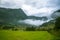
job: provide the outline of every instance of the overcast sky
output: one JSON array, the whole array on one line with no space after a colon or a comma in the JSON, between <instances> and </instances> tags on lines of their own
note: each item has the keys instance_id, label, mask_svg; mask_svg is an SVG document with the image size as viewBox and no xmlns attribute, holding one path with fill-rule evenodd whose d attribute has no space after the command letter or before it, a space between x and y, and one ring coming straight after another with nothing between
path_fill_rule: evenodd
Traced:
<instances>
[{"instance_id":1,"label":"overcast sky","mask_svg":"<svg viewBox=\"0 0 60 40\"><path fill-rule=\"evenodd\" d=\"M22 8L26 14L29 16L29 15L35 15L36 14L44 13L46 17L46 15L50 15L52 11L53 12L56 9L60 7L60 0L0 0L0 7L5 7L5 8ZM43 16L44 16L44 15Z\"/></svg>"},{"instance_id":2,"label":"overcast sky","mask_svg":"<svg viewBox=\"0 0 60 40\"><path fill-rule=\"evenodd\" d=\"M60 0L0 0L0 7L11 8L22 8L23 10L26 14L26 15L31 16L31 15L36 16L40 16L38 17L45 16L50 16L53 12L54 11L58 9L60 9ZM27 19L25 20L20 21L18 22L22 22L33 25L40 25L48 21L35 20L31 19ZM50 18L49 19L50 21Z\"/></svg>"}]
</instances>

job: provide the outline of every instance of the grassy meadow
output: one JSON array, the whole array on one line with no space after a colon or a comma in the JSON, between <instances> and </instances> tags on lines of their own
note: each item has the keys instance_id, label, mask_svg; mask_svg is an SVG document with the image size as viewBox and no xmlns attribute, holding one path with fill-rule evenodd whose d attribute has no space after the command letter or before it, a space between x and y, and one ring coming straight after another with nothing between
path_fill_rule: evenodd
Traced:
<instances>
[{"instance_id":1,"label":"grassy meadow","mask_svg":"<svg viewBox=\"0 0 60 40\"><path fill-rule=\"evenodd\" d=\"M17 31L5 30L0 30L0 40L53 40L53 35L52 35L46 31Z\"/></svg>"}]
</instances>

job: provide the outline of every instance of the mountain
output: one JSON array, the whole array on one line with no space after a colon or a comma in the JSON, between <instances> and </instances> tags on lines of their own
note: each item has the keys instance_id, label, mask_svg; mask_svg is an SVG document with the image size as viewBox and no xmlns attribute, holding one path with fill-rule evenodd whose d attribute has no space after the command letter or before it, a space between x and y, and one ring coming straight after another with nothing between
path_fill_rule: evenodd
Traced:
<instances>
[{"instance_id":1,"label":"mountain","mask_svg":"<svg viewBox=\"0 0 60 40\"><path fill-rule=\"evenodd\" d=\"M52 13L51 17L55 19L58 17L60 17L60 9L58 10L53 13Z\"/></svg>"},{"instance_id":2,"label":"mountain","mask_svg":"<svg viewBox=\"0 0 60 40\"><path fill-rule=\"evenodd\" d=\"M46 30L53 29L55 26L55 21L53 20L48 21L50 22L46 22L39 26L40 28L44 28Z\"/></svg>"},{"instance_id":3,"label":"mountain","mask_svg":"<svg viewBox=\"0 0 60 40\"><path fill-rule=\"evenodd\" d=\"M20 9L15 9L5 8L1 8L0 6L0 24L3 23L11 23L19 21L17 20L22 20L27 18L27 16L20 7Z\"/></svg>"},{"instance_id":4,"label":"mountain","mask_svg":"<svg viewBox=\"0 0 60 40\"><path fill-rule=\"evenodd\" d=\"M24 25L26 23L18 23L18 21L22 20L31 19L36 20L40 20L45 21L49 19L45 16L40 17L34 16L27 16L21 8L19 9L15 9L5 8L1 8L0 6L0 24L23 24Z\"/></svg>"},{"instance_id":5,"label":"mountain","mask_svg":"<svg viewBox=\"0 0 60 40\"><path fill-rule=\"evenodd\" d=\"M44 23L41 25L39 26L42 27L53 28L54 28L56 20L56 18L60 17L60 9L55 11L54 11L51 16L51 17L54 19L49 21L49 22Z\"/></svg>"},{"instance_id":6,"label":"mountain","mask_svg":"<svg viewBox=\"0 0 60 40\"><path fill-rule=\"evenodd\" d=\"M51 24L55 24L55 21L54 20L50 20L50 21L45 23L39 26L43 27L41 26L45 26L49 25L50 27Z\"/></svg>"},{"instance_id":7,"label":"mountain","mask_svg":"<svg viewBox=\"0 0 60 40\"><path fill-rule=\"evenodd\" d=\"M49 16L48 13L38 13L31 16L43 17L44 16L45 17Z\"/></svg>"},{"instance_id":8,"label":"mountain","mask_svg":"<svg viewBox=\"0 0 60 40\"><path fill-rule=\"evenodd\" d=\"M44 16L45 17L40 17L32 16L28 16L28 19L40 20L41 20L45 21L49 19L48 18Z\"/></svg>"}]
</instances>

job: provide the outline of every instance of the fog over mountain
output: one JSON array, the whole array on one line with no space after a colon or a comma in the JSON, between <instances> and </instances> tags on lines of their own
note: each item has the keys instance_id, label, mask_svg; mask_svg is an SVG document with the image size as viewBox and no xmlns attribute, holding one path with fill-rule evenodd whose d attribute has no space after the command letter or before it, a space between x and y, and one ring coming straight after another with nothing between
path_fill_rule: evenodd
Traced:
<instances>
[{"instance_id":1,"label":"fog over mountain","mask_svg":"<svg viewBox=\"0 0 60 40\"><path fill-rule=\"evenodd\" d=\"M41 25L43 23L47 22L47 21L52 19L51 16L52 13L57 10L60 9L60 0L0 0L0 7L7 8L17 9L21 8L25 13L27 16L30 16L43 17L45 16L49 19L44 21L42 20L43 21L39 20L27 19L21 21L21 20L17 22L23 22L29 24L37 25L40 24Z\"/></svg>"}]
</instances>

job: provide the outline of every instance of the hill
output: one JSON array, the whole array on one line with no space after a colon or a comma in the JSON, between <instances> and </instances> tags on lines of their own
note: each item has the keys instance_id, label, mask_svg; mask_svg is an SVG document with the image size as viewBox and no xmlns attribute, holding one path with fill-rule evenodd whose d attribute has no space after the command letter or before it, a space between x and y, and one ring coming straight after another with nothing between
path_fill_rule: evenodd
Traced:
<instances>
[{"instance_id":1,"label":"hill","mask_svg":"<svg viewBox=\"0 0 60 40\"><path fill-rule=\"evenodd\" d=\"M4 8L0 8L0 24L3 23L13 23L19 21L17 20L22 20L27 18L27 16L23 11L20 7L20 9L16 9Z\"/></svg>"},{"instance_id":2,"label":"hill","mask_svg":"<svg viewBox=\"0 0 60 40\"><path fill-rule=\"evenodd\" d=\"M59 17L60 17L60 9L52 13L51 17L55 19Z\"/></svg>"}]
</instances>

